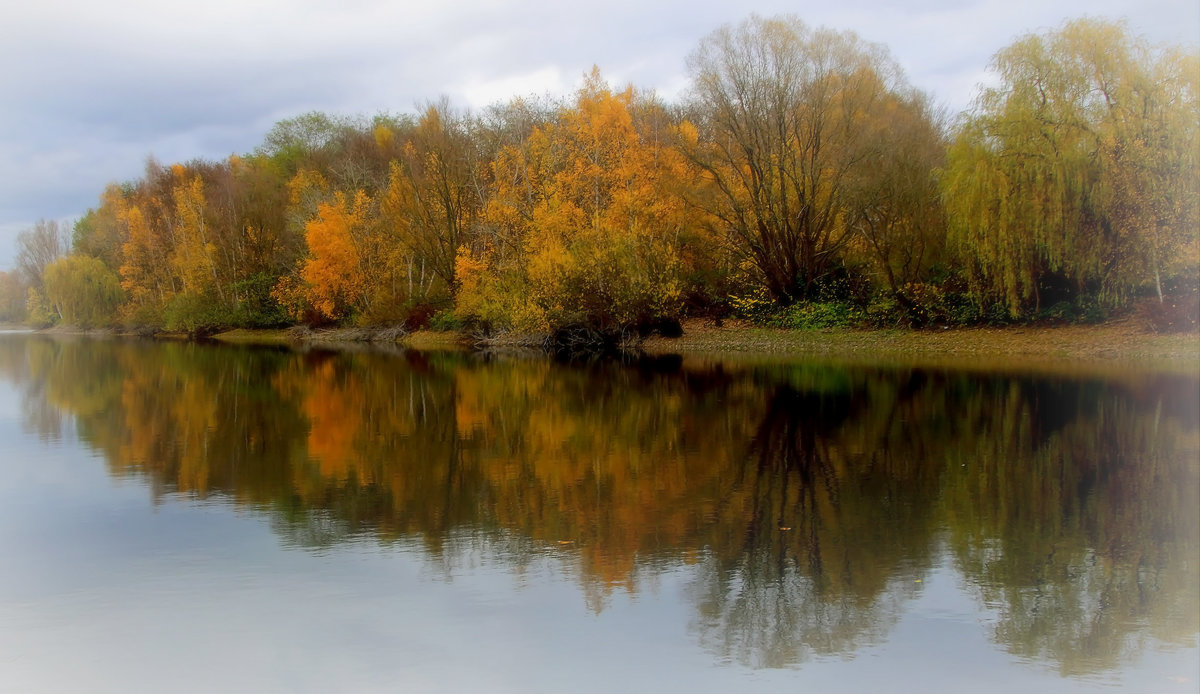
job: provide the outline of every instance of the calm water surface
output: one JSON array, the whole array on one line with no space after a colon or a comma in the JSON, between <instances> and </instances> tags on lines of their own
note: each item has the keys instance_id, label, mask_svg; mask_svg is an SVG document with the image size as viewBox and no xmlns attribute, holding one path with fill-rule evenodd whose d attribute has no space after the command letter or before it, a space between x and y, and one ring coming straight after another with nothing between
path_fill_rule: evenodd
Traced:
<instances>
[{"instance_id":1,"label":"calm water surface","mask_svg":"<svg viewBox=\"0 0 1200 694\"><path fill-rule=\"evenodd\" d=\"M412 353L295 351L3 334L0 348L0 692L395 692L1088 691L1195 692L1200 674L1200 383L1194 378L1119 371L1104 377L803 364L755 365L663 359L634 364L561 365L543 360Z\"/></svg>"}]
</instances>

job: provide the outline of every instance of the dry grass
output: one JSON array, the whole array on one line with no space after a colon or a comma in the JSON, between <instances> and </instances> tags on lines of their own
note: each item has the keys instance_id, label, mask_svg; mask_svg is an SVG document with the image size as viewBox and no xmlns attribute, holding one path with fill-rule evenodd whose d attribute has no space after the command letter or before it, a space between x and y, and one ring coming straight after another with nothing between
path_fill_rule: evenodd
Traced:
<instances>
[{"instance_id":1,"label":"dry grass","mask_svg":"<svg viewBox=\"0 0 1200 694\"><path fill-rule=\"evenodd\" d=\"M676 339L653 337L643 342L642 349L650 354L735 355L766 357L804 357L859 362L881 361L962 366L980 365L1043 366L1059 368L1135 366L1139 368L1196 374L1200 372L1200 337L1197 333L1173 334L1152 334L1133 321L1054 327L971 328L916 331L871 331L849 330L804 331L763 328L729 322L719 327L708 321L691 321L684 324L684 335Z\"/></svg>"},{"instance_id":2,"label":"dry grass","mask_svg":"<svg viewBox=\"0 0 1200 694\"><path fill-rule=\"evenodd\" d=\"M400 339L400 344L405 347L417 350L462 350L468 348L468 336L458 332L447 331L418 330L407 335Z\"/></svg>"},{"instance_id":3,"label":"dry grass","mask_svg":"<svg viewBox=\"0 0 1200 694\"><path fill-rule=\"evenodd\" d=\"M845 363L871 363L880 362L964 368L1110 371L1123 368L1200 375L1200 333L1159 334L1148 330L1143 323L1132 319L1096 325L1073 325L1057 327L966 328L913 331L903 330L831 330L807 331L764 328L729 320L720 326L705 320L686 321L682 338L649 337L640 347L648 354L680 354L687 357L750 360L808 359ZM402 347L425 350L470 348L472 336L456 332L419 331L412 333L353 330L319 331L296 330L237 330L217 335L216 339L232 342L265 344L364 341L397 343ZM507 334L473 346L477 349L537 349L544 346L544 337Z\"/></svg>"}]
</instances>

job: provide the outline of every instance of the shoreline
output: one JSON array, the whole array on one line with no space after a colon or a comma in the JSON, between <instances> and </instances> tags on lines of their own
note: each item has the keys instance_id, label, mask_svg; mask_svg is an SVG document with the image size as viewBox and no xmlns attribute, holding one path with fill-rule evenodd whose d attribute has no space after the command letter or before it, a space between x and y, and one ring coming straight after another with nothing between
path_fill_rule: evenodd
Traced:
<instances>
[{"instance_id":1,"label":"shoreline","mask_svg":"<svg viewBox=\"0 0 1200 694\"><path fill-rule=\"evenodd\" d=\"M651 357L679 356L690 361L717 360L771 362L802 360L850 364L888 363L914 366L1049 371L1107 371L1123 368L1200 377L1200 333L1153 333L1129 319L1089 325L982 327L917 330L867 330L851 329L797 330L763 327L739 321L726 321L720 327L705 318L685 321L681 337L650 336L639 343L636 351ZM301 338L292 330L260 331L234 330L211 337L216 341L241 344L341 344L369 342L370 331L350 329L302 333ZM422 330L374 342L418 350L474 350L469 334ZM503 350L510 342L514 350L529 351L527 336L513 335L498 340L494 347Z\"/></svg>"},{"instance_id":2,"label":"shoreline","mask_svg":"<svg viewBox=\"0 0 1200 694\"><path fill-rule=\"evenodd\" d=\"M680 356L689 360L779 361L800 359L844 363L886 362L918 366L1079 370L1126 368L1200 376L1200 334L1196 333L1152 333L1130 319L1090 325L982 327L917 330L870 330L848 329L800 330L763 327L739 321L726 321L722 326L705 319L685 320L681 337L650 336L638 343L636 351L651 357ZM404 333L394 328L313 330L291 328L259 330L237 329L215 334L204 339L236 345L390 345L408 349L472 351L472 337L461 331L438 332L426 330ZM116 330L79 330L57 327L34 333L110 336L130 336ZM497 341L497 347L524 345L523 336L513 335ZM190 340L187 334L158 333L155 339Z\"/></svg>"},{"instance_id":3,"label":"shoreline","mask_svg":"<svg viewBox=\"0 0 1200 694\"><path fill-rule=\"evenodd\" d=\"M682 338L650 337L641 344L642 351L650 355L678 354L693 358L716 357L772 361L799 358L848 363L888 362L927 366L1076 370L1108 369L1125 367L1200 376L1200 333L1161 334L1147 331L1129 320L1091 325L983 327L918 330L868 330L836 329L807 331L732 324L717 326L709 322L693 321L685 323Z\"/></svg>"}]
</instances>

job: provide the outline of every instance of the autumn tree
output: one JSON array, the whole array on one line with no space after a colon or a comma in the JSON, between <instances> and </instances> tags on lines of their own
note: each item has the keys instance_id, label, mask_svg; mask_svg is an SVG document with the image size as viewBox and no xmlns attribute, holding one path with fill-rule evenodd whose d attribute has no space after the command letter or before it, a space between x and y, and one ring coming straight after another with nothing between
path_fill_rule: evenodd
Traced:
<instances>
[{"instance_id":1,"label":"autumn tree","mask_svg":"<svg viewBox=\"0 0 1200 694\"><path fill-rule=\"evenodd\" d=\"M183 291L201 296L215 292L223 302L222 278L218 274L216 260L218 249L213 239L203 182L198 175L189 176L183 167L177 165L174 170L177 181L172 190L172 199L175 215L173 246L170 261L174 271L180 279Z\"/></svg>"},{"instance_id":2,"label":"autumn tree","mask_svg":"<svg viewBox=\"0 0 1200 694\"><path fill-rule=\"evenodd\" d=\"M457 288L455 273L456 257L460 246L469 245L482 208L484 192L479 183L481 163L474 144L467 117L454 113L446 101L428 106L391 163L389 182L382 203L382 212L391 224L406 252L403 256L410 296L414 296L413 279L419 290L428 265L428 275L437 278L446 292L452 294Z\"/></svg>"},{"instance_id":3,"label":"autumn tree","mask_svg":"<svg viewBox=\"0 0 1200 694\"><path fill-rule=\"evenodd\" d=\"M179 282L172 270L171 256L172 246L170 227L173 214L170 205L173 178L170 172L151 160L147 165L145 176L127 198L119 201L120 206L115 213L122 227L121 265L118 270L127 299L123 312L126 321L138 325L159 325L162 321L163 310L179 290Z\"/></svg>"},{"instance_id":4,"label":"autumn tree","mask_svg":"<svg viewBox=\"0 0 1200 694\"><path fill-rule=\"evenodd\" d=\"M697 200L711 212L738 251L752 264L765 288L782 305L812 296L840 263L842 251L853 236L848 198L858 179L868 175L875 163L870 156L885 143L872 136L893 93L904 89L900 70L883 47L866 43L852 33L810 28L794 16L768 19L754 16L736 26L725 26L707 37L689 60L693 81L697 122L681 128L683 149L706 173L707 185Z\"/></svg>"},{"instance_id":5,"label":"autumn tree","mask_svg":"<svg viewBox=\"0 0 1200 694\"><path fill-rule=\"evenodd\" d=\"M945 140L941 117L923 94L914 90L910 93L896 93L887 95L868 136L876 143L867 153L864 170L849 186L848 219L854 232L850 250L873 268L876 286L888 294L904 309L911 324L920 324L926 320L921 303L922 284L931 266L945 258L945 217L940 195L938 173L944 164Z\"/></svg>"},{"instance_id":6,"label":"autumn tree","mask_svg":"<svg viewBox=\"0 0 1200 694\"><path fill-rule=\"evenodd\" d=\"M45 295L60 319L66 324L86 328L109 325L115 321L123 295L118 277L100 259L80 254L71 254L60 258L45 268Z\"/></svg>"},{"instance_id":7,"label":"autumn tree","mask_svg":"<svg viewBox=\"0 0 1200 694\"><path fill-rule=\"evenodd\" d=\"M25 319L26 289L18 271L0 271L0 323L22 323Z\"/></svg>"},{"instance_id":8,"label":"autumn tree","mask_svg":"<svg viewBox=\"0 0 1200 694\"><path fill-rule=\"evenodd\" d=\"M679 238L689 219L680 199L668 193L667 182L682 174L683 160L661 140L643 137L632 118L635 95L632 88L614 94L594 70L572 106L563 108L554 122L534 129L524 144L502 148L493 164L494 190L486 213L491 230L483 253L460 255L460 312L523 330L546 332L573 325L612 331L658 317L676 315L679 310Z\"/></svg>"},{"instance_id":9,"label":"autumn tree","mask_svg":"<svg viewBox=\"0 0 1200 694\"><path fill-rule=\"evenodd\" d=\"M1000 85L982 91L973 112L964 119L950 152L945 188L952 235L978 298L1004 304L1012 315L1040 306L1044 286L1051 278L1061 277L1078 293L1093 293L1109 305L1119 304L1142 287L1153 287L1161 299L1164 275L1195 274L1200 185L1197 136L1200 111L1197 89L1200 60L1196 53L1150 46L1145 40L1132 37L1123 25L1094 20L1077 20L1047 34L1027 35L998 53L991 63Z\"/></svg>"},{"instance_id":10,"label":"autumn tree","mask_svg":"<svg viewBox=\"0 0 1200 694\"><path fill-rule=\"evenodd\" d=\"M317 216L306 224L306 238L309 254L298 267L298 277L284 277L275 291L275 296L284 304L289 306L295 318L305 318L306 306L311 306L320 318L335 321L346 317L356 308L361 308L365 290L365 280L360 270L362 258L357 238L366 222L370 198L361 191L351 199L341 192L335 193L332 200L318 204Z\"/></svg>"},{"instance_id":11,"label":"autumn tree","mask_svg":"<svg viewBox=\"0 0 1200 694\"><path fill-rule=\"evenodd\" d=\"M66 232L56 220L37 220L33 227L24 230L17 235L17 246L16 267L28 286L41 290L43 286L43 273L46 267L66 252L69 240Z\"/></svg>"}]
</instances>

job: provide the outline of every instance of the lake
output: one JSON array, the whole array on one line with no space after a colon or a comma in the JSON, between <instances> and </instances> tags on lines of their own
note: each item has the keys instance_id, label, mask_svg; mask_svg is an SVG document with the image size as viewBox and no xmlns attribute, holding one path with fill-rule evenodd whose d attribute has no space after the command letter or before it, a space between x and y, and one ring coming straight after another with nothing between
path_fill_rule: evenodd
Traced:
<instances>
[{"instance_id":1,"label":"lake","mask_svg":"<svg viewBox=\"0 0 1200 694\"><path fill-rule=\"evenodd\" d=\"M1196 378L1123 367L1065 372L703 360L670 358L566 364L538 358L372 349L264 348L7 333L0 343L0 692L421 692L1092 691L1195 692L1200 672L1200 384Z\"/></svg>"}]
</instances>

